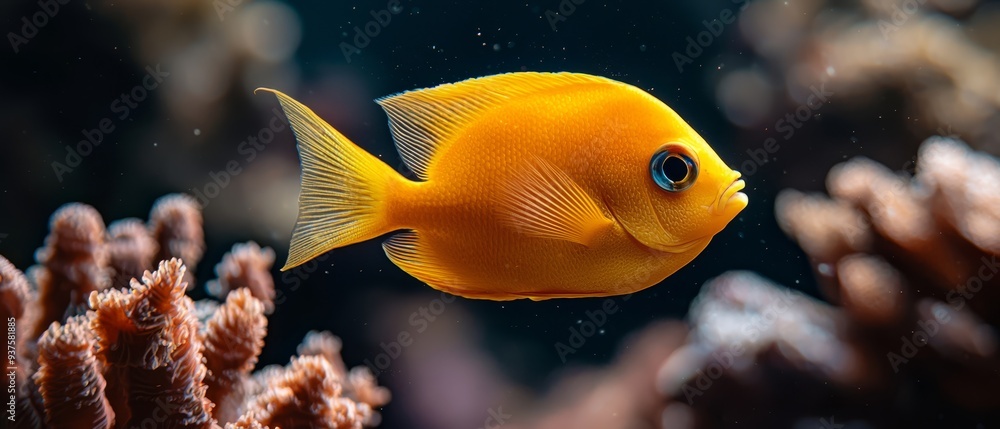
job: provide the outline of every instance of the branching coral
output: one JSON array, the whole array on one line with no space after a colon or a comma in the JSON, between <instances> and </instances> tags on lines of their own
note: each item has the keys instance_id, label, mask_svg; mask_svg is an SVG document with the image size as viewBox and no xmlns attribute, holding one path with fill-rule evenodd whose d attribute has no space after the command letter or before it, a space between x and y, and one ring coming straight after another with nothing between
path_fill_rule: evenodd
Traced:
<instances>
[{"instance_id":1,"label":"branching coral","mask_svg":"<svg viewBox=\"0 0 1000 429\"><path fill-rule=\"evenodd\" d=\"M45 247L36 251L36 259L40 265L30 272L39 292L39 302L28 333L30 339L38 338L52 322L65 320L67 312L74 314L81 310L91 292L102 290L108 286L110 281L105 242L105 225L99 213L92 207L81 204L67 204L53 214Z\"/></svg>"},{"instance_id":2,"label":"branching coral","mask_svg":"<svg viewBox=\"0 0 1000 429\"><path fill-rule=\"evenodd\" d=\"M0 319L8 328L8 336L12 334L15 336L16 357L18 386L22 386L29 366L25 359L25 348L28 338L27 325L18 322L29 318L25 315L31 310L31 306L36 300L34 290L31 289L25 276L5 258L0 255Z\"/></svg>"},{"instance_id":3,"label":"branching coral","mask_svg":"<svg viewBox=\"0 0 1000 429\"><path fill-rule=\"evenodd\" d=\"M368 367L364 366L355 367L348 371L341 357L342 342L339 338L328 332L310 331L298 348L298 355L303 356L320 356L331 364L336 374L343 380L344 396L366 404L373 408L378 408L389 402L391 395L387 388L378 386L374 376Z\"/></svg>"},{"instance_id":4,"label":"branching coral","mask_svg":"<svg viewBox=\"0 0 1000 429\"><path fill-rule=\"evenodd\" d=\"M37 297L36 291L32 289L26 277L4 257L0 256L0 318L7 327L8 349L12 344L14 348L14 355L7 354L6 367L16 366L14 382L16 386L14 393L16 397L16 413L19 423L28 428L41 426L41 400L29 376L35 368L33 360L34 354L29 348L33 342L29 340L30 326L26 322L32 319ZM9 343L11 334L15 337L13 344ZM12 356L14 361L9 361Z\"/></svg>"},{"instance_id":5,"label":"branching coral","mask_svg":"<svg viewBox=\"0 0 1000 429\"><path fill-rule=\"evenodd\" d=\"M166 413L163 423L169 427L211 427L213 421L211 415L213 404L207 399L203 382L207 370L202 362L197 322L191 313L193 302L184 295L187 286L183 281L185 266L177 258L162 262L157 272L145 274L141 282L134 280L129 291L113 289L90 296L90 303L95 312L92 327L98 338L98 352L110 370L106 377L115 388L112 393L115 409L124 411L118 421L119 427L137 426L147 419L153 420Z\"/></svg>"},{"instance_id":6,"label":"branching coral","mask_svg":"<svg viewBox=\"0 0 1000 429\"><path fill-rule=\"evenodd\" d=\"M250 403L248 409L255 414L260 423L272 427L304 428L359 429L369 423L372 417L372 409L368 404L355 402L342 395L342 378L325 358L318 356L307 356L293 359L287 368L269 378L270 384L267 389Z\"/></svg>"},{"instance_id":7,"label":"branching coral","mask_svg":"<svg viewBox=\"0 0 1000 429\"><path fill-rule=\"evenodd\" d=\"M205 249L201 210L195 198L182 194L173 194L162 197L156 201L150 213L149 220L149 229L154 239L158 244L158 251L155 260L161 261L176 257L181 259L185 265L193 269L200 261ZM187 273L185 280L190 288L194 286L194 280L192 272Z\"/></svg>"},{"instance_id":8,"label":"branching coral","mask_svg":"<svg viewBox=\"0 0 1000 429\"><path fill-rule=\"evenodd\" d=\"M119 288L128 287L131 278L141 277L143 272L153 268L154 260L160 247L153 238L143 222L139 219L131 218L117 221L110 224L108 228L108 247L109 264L114 271L112 287Z\"/></svg>"},{"instance_id":9,"label":"branching coral","mask_svg":"<svg viewBox=\"0 0 1000 429\"><path fill-rule=\"evenodd\" d=\"M55 322L38 341L40 370L34 375L44 400L47 424L52 428L109 429L113 427L115 415L109 404L105 395L105 380L102 374L101 367L94 353L95 343L89 319L83 316L70 317L65 326Z\"/></svg>"},{"instance_id":10,"label":"branching coral","mask_svg":"<svg viewBox=\"0 0 1000 429\"><path fill-rule=\"evenodd\" d=\"M217 405L215 416L218 421L223 422L235 421L243 412L241 408L248 395L250 380L248 376L253 369L264 343L267 323L262 303L251 294L249 289L239 289L229 294L224 305L218 308L206 324L203 341L205 345L204 353L206 365L209 371L206 381L209 399Z\"/></svg>"},{"instance_id":11,"label":"branching coral","mask_svg":"<svg viewBox=\"0 0 1000 429\"><path fill-rule=\"evenodd\" d=\"M208 292L219 299L225 299L228 294L235 289L246 288L259 300L264 304L266 313L272 313L274 306L273 300L275 295L274 282L269 270L273 264L275 257L273 250L269 248L262 248L254 242L234 245L232 249L215 268L218 280L207 282Z\"/></svg>"},{"instance_id":12,"label":"branching coral","mask_svg":"<svg viewBox=\"0 0 1000 429\"><path fill-rule=\"evenodd\" d=\"M142 269L159 246L197 260L203 249L200 215L187 197L173 196L161 200L152 212L149 231L137 219L115 222L106 236L100 216L90 206L67 205L54 215L47 247L37 253L41 266L35 270L43 292L37 299L24 276L5 259L0 258L0 315L16 319L19 343L33 344L35 338L21 320L37 321L53 319L51 326L41 332L36 352L24 354L27 359L19 367L17 410L19 427L123 428L140 427L262 428L271 427L355 428L377 425L379 415L372 409L386 404L389 391L376 385L370 373L357 369L345 373L338 339L329 333L313 334L301 352L322 355L294 359L287 368L273 368L252 376L266 333L265 303L255 296L273 297L273 282L269 275L274 253L253 244L235 246L220 265L218 286L224 284L228 291L222 306L208 300L197 304L187 297L186 266L179 257L160 262L156 271L147 271L124 288L106 288L111 271L118 275ZM76 298L89 291L86 302ZM38 309L44 316L31 316Z\"/></svg>"}]
</instances>

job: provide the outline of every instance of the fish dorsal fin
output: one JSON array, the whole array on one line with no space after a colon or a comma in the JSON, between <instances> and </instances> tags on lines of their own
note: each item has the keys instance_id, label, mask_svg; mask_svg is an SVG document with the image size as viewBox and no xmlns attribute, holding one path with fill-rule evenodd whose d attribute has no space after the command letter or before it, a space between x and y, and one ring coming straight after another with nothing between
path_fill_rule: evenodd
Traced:
<instances>
[{"instance_id":1,"label":"fish dorsal fin","mask_svg":"<svg viewBox=\"0 0 1000 429\"><path fill-rule=\"evenodd\" d=\"M499 213L501 221L516 230L531 236L569 241L587 246L591 245L595 237L614 223L603 214L597 202L564 171L541 158L536 157L523 165L506 185L502 191Z\"/></svg>"},{"instance_id":2,"label":"fish dorsal fin","mask_svg":"<svg viewBox=\"0 0 1000 429\"><path fill-rule=\"evenodd\" d=\"M388 113L390 129L398 150L406 165L422 179L427 181L429 167L441 147L469 123L479 117L482 112L507 100L523 95L581 84L624 84L602 77L576 73L517 72L471 79L452 84L444 84L435 87L405 92L375 100Z\"/></svg>"}]
</instances>

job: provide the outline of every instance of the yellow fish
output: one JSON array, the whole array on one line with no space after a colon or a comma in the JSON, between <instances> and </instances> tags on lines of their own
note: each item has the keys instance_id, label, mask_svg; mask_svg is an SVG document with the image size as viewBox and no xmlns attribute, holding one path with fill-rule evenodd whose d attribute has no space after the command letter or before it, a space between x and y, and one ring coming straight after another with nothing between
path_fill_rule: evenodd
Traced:
<instances>
[{"instance_id":1,"label":"yellow fish","mask_svg":"<svg viewBox=\"0 0 1000 429\"><path fill-rule=\"evenodd\" d=\"M398 94L376 100L389 115L389 127L401 157L420 180L410 180L360 148L302 104L278 91L262 88L277 95L297 137L302 169L298 214L285 271L330 250L398 231L382 245L388 258L406 272L438 290L465 297L498 300L609 296L634 292L656 284L692 260L748 203L740 173L729 168L700 136L669 107L641 89L606 78L584 74L527 72L495 75Z\"/></svg>"}]
</instances>

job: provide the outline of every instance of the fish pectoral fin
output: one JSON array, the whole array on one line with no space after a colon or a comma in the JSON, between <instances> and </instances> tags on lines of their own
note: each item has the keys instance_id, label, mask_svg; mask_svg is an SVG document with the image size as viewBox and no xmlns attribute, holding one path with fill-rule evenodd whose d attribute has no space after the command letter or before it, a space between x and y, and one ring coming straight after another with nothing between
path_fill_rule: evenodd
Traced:
<instances>
[{"instance_id":1,"label":"fish pectoral fin","mask_svg":"<svg viewBox=\"0 0 1000 429\"><path fill-rule=\"evenodd\" d=\"M517 171L502 191L499 208L499 217L502 222L520 232L530 236L568 241L589 247L598 235L613 225L613 221L604 215L596 201L577 183L566 173L558 167L541 158L534 158Z\"/></svg>"}]
</instances>

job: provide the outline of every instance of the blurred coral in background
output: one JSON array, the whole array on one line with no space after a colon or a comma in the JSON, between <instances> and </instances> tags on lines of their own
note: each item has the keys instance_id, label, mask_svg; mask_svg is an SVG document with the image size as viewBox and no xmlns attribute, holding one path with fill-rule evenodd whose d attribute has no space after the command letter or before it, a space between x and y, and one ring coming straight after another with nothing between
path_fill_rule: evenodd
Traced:
<instances>
[{"instance_id":1,"label":"blurred coral in background","mask_svg":"<svg viewBox=\"0 0 1000 429\"><path fill-rule=\"evenodd\" d=\"M1000 423L997 256L1000 252L1000 206L994 190L1000 176L1000 4L974 0L728 0L697 2L401 2L363 47L354 40L389 1L100 1L63 3L25 42L11 46L1 70L0 256L0 318L14 318L18 426L25 427L265 427L548 428L796 428L997 427ZM471 77L521 70L587 72L641 86L679 112L746 179L751 205L700 257L665 283L636 294L567 356L554 349L604 305L604 300L486 303L431 293L385 261L377 242L333 252L296 270L278 273L295 217L299 170L293 137L273 98L252 95L262 85L294 95L359 144L391 165L400 163L374 97ZM35 0L0 4L3 29L21 37L42 6ZM163 78L152 89L143 85L147 75Z\"/></svg>"}]
</instances>

